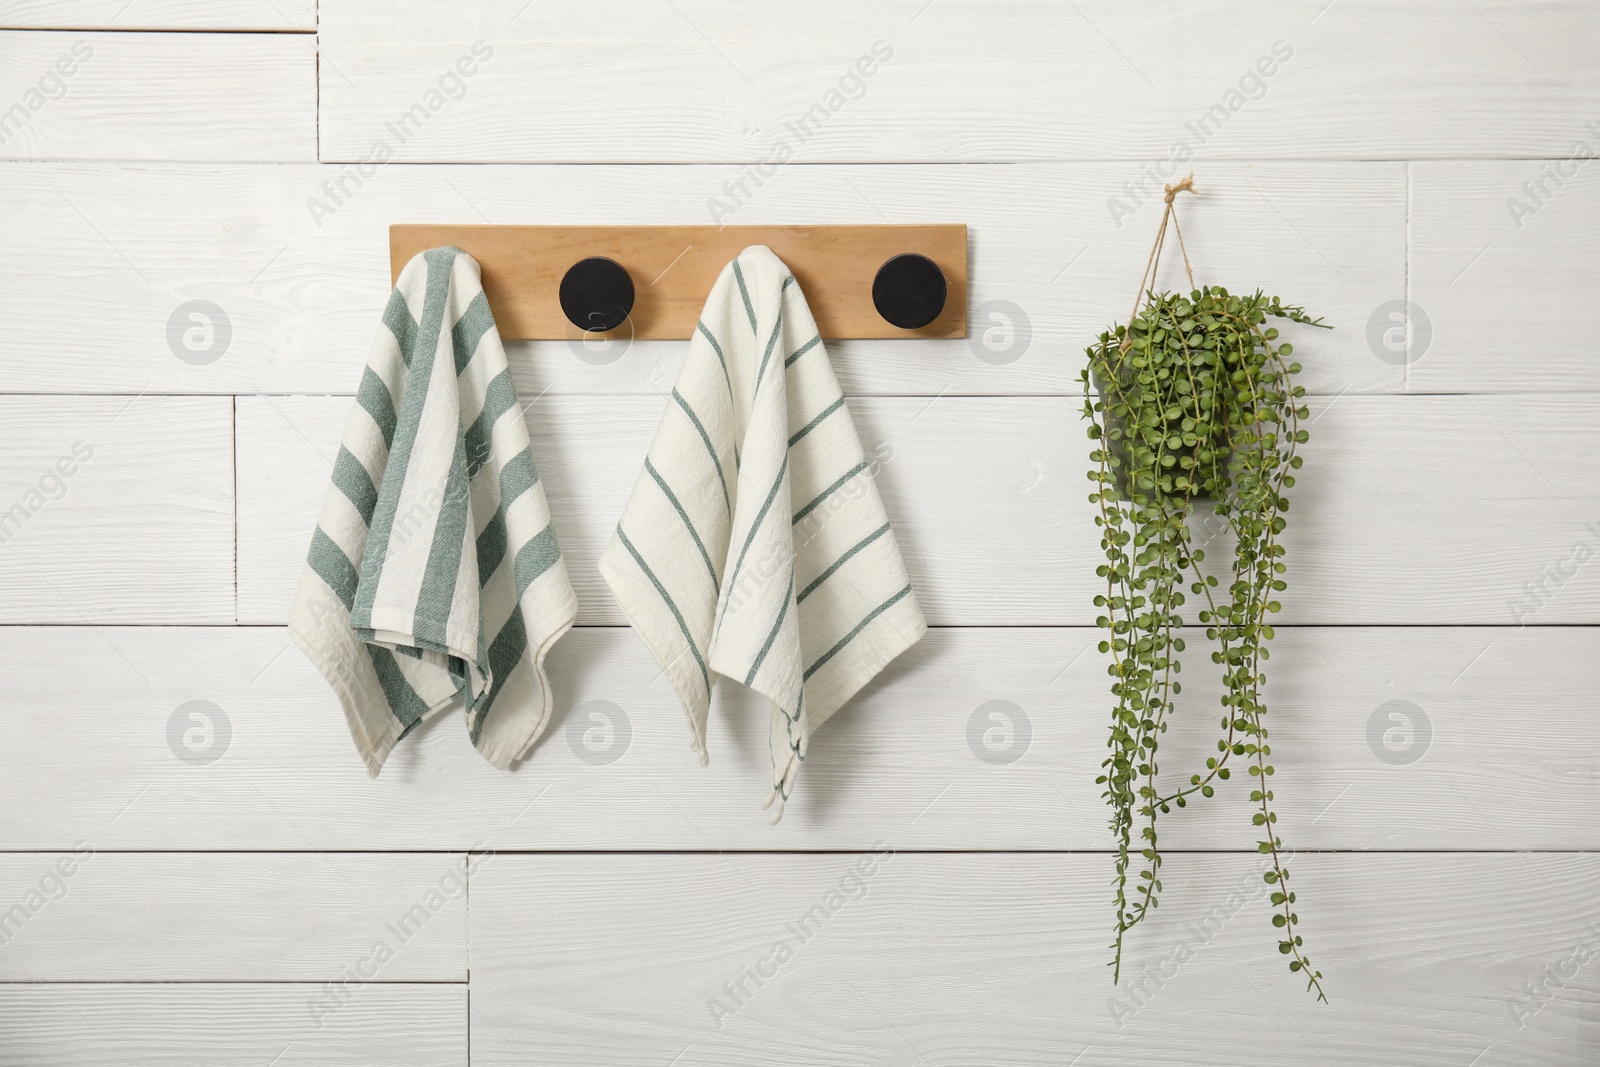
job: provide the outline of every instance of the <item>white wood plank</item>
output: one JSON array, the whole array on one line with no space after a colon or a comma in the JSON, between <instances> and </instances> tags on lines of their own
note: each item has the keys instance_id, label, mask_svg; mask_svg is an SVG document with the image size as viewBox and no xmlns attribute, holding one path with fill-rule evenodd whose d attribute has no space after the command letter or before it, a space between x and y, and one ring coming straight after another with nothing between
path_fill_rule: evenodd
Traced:
<instances>
[{"instance_id":1,"label":"white wood plank","mask_svg":"<svg viewBox=\"0 0 1600 1067\"><path fill-rule=\"evenodd\" d=\"M1295 500L1286 541L1290 570L1283 620L1290 623L1473 624L1508 625L1596 622L1600 617L1600 574L1583 564L1600 545L1600 498L1591 473L1600 456L1591 400L1570 394L1494 397L1433 396L1338 399L1312 402L1305 470L1292 494Z\"/></svg>"},{"instance_id":2,"label":"white wood plank","mask_svg":"<svg viewBox=\"0 0 1600 1067\"><path fill-rule=\"evenodd\" d=\"M149 30L314 31L316 27L316 0L117 0L0 0L0 28L127 30Z\"/></svg>"},{"instance_id":3,"label":"white wood plank","mask_svg":"<svg viewBox=\"0 0 1600 1067\"><path fill-rule=\"evenodd\" d=\"M1409 353L1401 345L1391 358L1403 363L1409 357L1409 388L1428 392L1593 392L1600 388L1600 343L1568 312L1586 305L1600 281L1600 164L1589 158L1600 152L1600 124L1573 119L1566 143L1553 160L1413 165L1412 175L1410 298L1417 307Z\"/></svg>"},{"instance_id":4,"label":"white wood plank","mask_svg":"<svg viewBox=\"0 0 1600 1067\"><path fill-rule=\"evenodd\" d=\"M1169 160L1181 139L1203 159L1260 156L1307 158L1418 158L1546 155L1565 147L1574 118L1592 116L1600 103L1600 77L1591 61L1596 13L1578 0L1482 3L1464 12L1424 2L1196 3L1152 9L1100 0L1066 7L1044 0L928 5L921 0L866 6L838 0L752 12L723 0L687 0L667 6L641 0L530 10L519 0L485 2L467 20L422 1L332 0L322 6L322 135L326 159L365 160L383 138L401 160L507 162L767 161L787 151L807 162L1083 159ZM383 127L411 106L476 42L491 51L459 98L444 105L402 143ZM869 77L851 76L876 43L883 61ZM808 134L791 132L808 110L819 105ZM1214 107L1205 137L1190 131Z\"/></svg>"},{"instance_id":5,"label":"white wood plank","mask_svg":"<svg viewBox=\"0 0 1600 1067\"><path fill-rule=\"evenodd\" d=\"M233 483L231 402L225 398L143 397L11 397L0 397L0 589L0 622L220 622L233 620Z\"/></svg>"},{"instance_id":6,"label":"white wood plank","mask_svg":"<svg viewBox=\"0 0 1600 1067\"><path fill-rule=\"evenodd\" d=\"M0 985L0 1060L17 1067L70 1064L74 1067L125 1067L157 1063L165 1067L216 1067L221 1064L265 1064L278 1055L273 1067L463 1067L467 1062L465 993L456 987L429 985L373 985L356 992L338 1013L317 1019L306 1006L323 992L320 987L273 984L235 985L162 985Z\"/></svg>"},{"instance_id":7,"label":"white wood plank","mask_svg":"<svg viewBox=\"0 0 1600 1067\"><path fill-rule=\"evenodd\" d=\"M997 624L1058 621L1062 610L1036 601L1030 590L1042 582L1063 589L1058 553L1046 548L1071 536L1059 497L1045 492L1022 492L1044 467L1059 471L1067 459L1061 434L1050 418L1064 403L1040 398L976 399L862 398L852 407L867 454L886 457L879 480L919 597L932 622ZM345 398L255 398L239 399L240 510L239 587L241 621L283 622L318 513L351 401ZM662 413L656 397L547 397L528 407L533 446L584 623L619 624L624 621L598 571L595 560L610 538ZM970 494L967 509L946 513L954 493Z\"/></svg>"},{"instance_id":8,"label":"white wood plank","mask_svg":"<svg viewBox=\"0 0 1600 1067\"><path fill-rule=\"evenodd\" d=\"M744 689L724 680L710 720L709 769L692 758L676 698L636 635L625 629L577 629L557 644L549 662L557 704L548 733L516 773L493 771L470 746L458 711L405 740L377 780L367 780L331 690L279 628L0 628L0 755L0 849L66 848L79 839L124 849L789 849L866 848L879 839L915 849L1107 849L1106 810L1094 780L1104 748L1110 697L1095 629L935 629L816 734L800 785L776 827L759 808L769 771L766 709ZM1559 627L1410 629L1284 628L1267 670L1282 837L1297 848L1600 849L1600 720L1592 629ZM1179 784L1212 753L1218 732L1215 671L1194 634L1179 713L1164 743L1163 774ZM1167 821L1163 839L1173 848L1249 848L1253 839L1244 775ZM178 711L199 699L214 731L169 741L171 725L204 726ZM592 752L617 756L610 764L579 759Z\"/></svg>"},{"instance_id":9,"label":"white wood plank","mask_svg":"<svg viewBox=\"0 0 1600 1067\"><path fill-rule=\"evenodd\" d=\"M471 923L474 953L473 1063L659 1064L672 1061L733 1065L900 1063L1235 1065L1243 1054L1277 1062L1339 1065L1590 1064L1600 1033L1594 1011L1600 992L1593 959L1600 947L1589 887L1600 871L1597 857L1562 855L1299 856L1292 862L1306 947L1326 977L1331 1004L1316 1004L1281 962L1255 857L1172 856L1164 868L1164 904L1127 947L1128 979L1119 991L1110 981L1108 860L1094 856L944 856L897 854L870 863L857 856L558 856L509 858L474 880ZM723 986L743 980L747 994L735 1002ZM1523 986L1543 980L1553 987L1535 999Z\"/></svg>"},{"instance_id":10,"label":"white wood plank","mask_svg":"<svg viewBox=\"0 0 1600 1067\"><path fill-rule=\"evenodd\" d=\"M298 34L90 33L21 30L0 32L0 126L0 159L302 161L316 159L316 40Z\"/></svg>"},{"instance_id":11,"label":"white wood plank","mask_svg":"<svg viewBox=\"0 0 1600 1067\"><path fill-rule=\"evenodd\" d=\"M707 222L707 202L742 174L739 167L382 167L362 178L352 168L310 167L61 165L0 166L0 238L14 254L0 269L0 281L30 313L16 318L3 344L0 391L241 393L354 392L389 289L387 226L396 221L662 223ZM851 393L1077 394L1083 347L1101 330L1127 314L1161 212L1151 204L1117 226L1106 202L1138 169L1124 165L788 167L769 179L731 221L740 223L965 222L971 239L969 340L859 341L829 345L843 385ZM1312 392L1399 392L1402 370L1373 357L1363 333L1373 307L1404 294L1404 173L1398 164L1217 164L1201 174L1201 196L1184 202L1184 229L1201 276L1241 290L1260 286L1307 305L1339 328L1306 338L1304 383ZM511 366L524 395L554 392L657 394L676 374L684 347L680 342L641 342L629 348L594 352L559 341L510 345ZM213 360L179 351L168 331L181 304L209 300L227 317L230 341ZM1162 284L1184 284L1178 258L1168 257ZM99 302L93 318L81 315L83 293L91 286Z\"/></svg>"},{"instance_id":12,"label":"white wood plank","mask_svg":"<svg viewBox=\"0 0 1600 1067\"><path fill-rule=\"evenodd\" d=\"M1600 498L1591 475L1600 459L1600 432L1583 397L1348 397L1317 400L1286 542L1291 572L1282 622L1306 624L1588 623L1600 619L1600 573L1582 563L1600 547ZM1068 398L860 397L850 405L864 444L890 455L877 478L925 612L935 625L1093 625L1099 545L1087 492L1087 452L1077 400ZM283 622L348 412L347 398L257 398L239 401L239 606L244 622ZM624 621L594 566L635 481L663 402L635 397L546 397L529 407L529 425L584 623L620 624ZM1219 539L1212 556L1226 558Z\"/></svg>"},{"instance_id":13,"label":"white wood plank","mask_svg":"<svg viewBox=\"0 0 1600 1067\"><path fill-rule=\"evenodd\" d=\"M372 982L466 980L464 858L459 855L202 854L178 853L141 855L101 851L90 835L70 851L0 855L0 933L5 981L258 980L349 982L354 990Z\"/></svg>"}]
</instances>

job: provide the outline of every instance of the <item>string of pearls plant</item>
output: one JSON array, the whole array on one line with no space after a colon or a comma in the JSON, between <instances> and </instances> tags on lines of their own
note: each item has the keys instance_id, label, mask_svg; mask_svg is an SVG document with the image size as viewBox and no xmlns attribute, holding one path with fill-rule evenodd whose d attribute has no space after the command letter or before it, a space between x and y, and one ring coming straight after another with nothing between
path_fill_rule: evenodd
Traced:
<instances>
[{"instance_id":1,"label":"string of pearls plant","mask_svg":"<svg viewBox=\"0 0 1600 1067\"><path fill-rule=\"evenodd\" d=\"M1289 490L1304 460L1295 450L1306 441L1304 389L1292 383L1300 368L1269 319L1321 326L1301 309L1264 295L1238 296L1217 285L1161 295L1143 289L1144 305L1089 346L1082 378L1093 468L1089 471L1105 563L1096 568L1106 590L1095 597L1114 701L1102 783L1116 843L1114 981L1120 979L1124 936L1156 907L1162 887L1158 819L1198 795L1209 798L1242 759L1252 780L1250 796L1281 954L1322 1001L1327 999L1303 946L1284 847L1276 831L1270 742L1262 693L1278 595L1286 588L1283 544ZM1159 774L1159 744L1179 694L1185 588L1202 602L1197 615L1224 679L1222 734L1204 768L1177 788ZM1187 522L1201 504L1208 505L1237 542L1226 586L1202 569L1204 554ZM1174 193L1189 188L1189 180L1168 189L1167 210L1146 273L1153 282Z\"/></svg>"}]
</instances>

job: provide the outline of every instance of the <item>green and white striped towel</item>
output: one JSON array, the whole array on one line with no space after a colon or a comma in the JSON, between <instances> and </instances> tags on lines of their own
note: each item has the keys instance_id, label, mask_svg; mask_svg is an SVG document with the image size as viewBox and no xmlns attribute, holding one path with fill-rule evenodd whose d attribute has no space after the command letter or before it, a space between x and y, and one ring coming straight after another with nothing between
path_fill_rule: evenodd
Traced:
<instances>
[{"instance_id":1,"label":"green and white striped towel","mask_svg":"<svg viewBox=\"0 0 1600 1067\"><path fill-rule=\"evenodd\" d=\"M440 246L414 257L399 276L361 383L290 614L290 635L325 676L342 703L350 731L373 777L400 738L461 697L471 738L488 762L503 769L526 753L545 727L553 702L543 658L576 617L576 600L558 546L504 351L483 290L479 265L460 249Z\"/></svg>"},{"instance_id":2,"label":"green and white striped towel","mask_svg":"<svg viewBox=\"0 0 1600 1067\"><path fill-rule=\"evenodd\" d=\"M790 271L769 248L752 245L724 269L709 298L638 482L599 568L622 608L670 679L689 717L693 748L706 763L705 732L711 688L718 674L732 677L771 699L772 784L766 805L778 821L814 731L890 661L917 641L927 630L856 431L810 311Z\"/></svg>"}]
</instances>

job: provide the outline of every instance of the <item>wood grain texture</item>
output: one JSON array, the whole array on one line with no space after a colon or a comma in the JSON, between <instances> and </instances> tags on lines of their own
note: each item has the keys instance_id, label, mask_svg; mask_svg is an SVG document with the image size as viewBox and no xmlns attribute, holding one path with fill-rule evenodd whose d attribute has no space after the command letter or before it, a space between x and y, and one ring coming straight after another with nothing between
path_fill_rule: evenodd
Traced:
<instances>
[{"instance_id":1,"label":"wood grain texture","mask_svg":"<svg viewBox=\"0 0 1600 1067\"><path fill-rule=\"evenodd\" d=\"M502 338L582 340L585 332L569 322L558 297L565 273L578 261L596 256L614 261L630 275L636 297L626 322L593 340L690 339L708 295L726 265L752 244L768 246L795 275L823 338L961 338L966 332L967 236L964 224L773 227L737 226L600 227L398 224L390 227L390 269L394 280L413 257L441 245L453 245L472 255L483 269L483 285ZM874 305L874 278L891 258L908 254L922 255L939 266L948 287L942 311L925 326L904 330L883 319Z\"/></svg>"},{"instance_id":2,"label":"wood grain texture","mask_svg":"<svg viewBox=\"0 0 1600 1067\"><path fill-rule=\"evenodd\" d=\"M91 830L72 851L0 855L0 927L4 981L257 980L348 982L354 990L371 983L413 980L460 981L466 980L464 863L461 855L370 856L311 853L268 855L174 853L138 855L100 851ZM271 801L258 792L257 801L270 810Z\"/></svg>"},{"instance_id":3,"label":"wood grain texture","mask_svg":"<svg viewBox=\"0 0 1600 1067\"><path fill-rule=\"evenodd\" d=\"M599 0L582 8L493 0L447 8L427 0L0 0L0 307L0 795L0 1065L364 1065L1023 1064L1587 1067L1600 1049L1600 723L1596 351L1565 307L1585 307L1596 278L1600 10L1579 0L1305 0L1163 5L1027 0L741 5L722 0ZM406 739L378 780L366 778L329 689L280 624L388 288L388 227L412 221L477 226L912 225L969 225L966 338L828 344L934 628L819 732L784 821L766 825L765 708L725 681L709 724L710 768L694 761L671 689L593 572L680 368L682 341L518 340L508 354L586 619L550 656L557 704L548 733L512 774L485 765L453 712ZM1282 294L1337 328L1293 333L1315 419L1289 529L1290 587L1268 671L1277 795L1308 941L1334 1003L1312 1005L1273 951L1242 777L1166 822L1166 903L1134 938L1121 989L1106 974L1111 857L1098 773L1109 700L1091 600L1096 555L1077 382L1085 342L1125 314L1159 218L1160 185L1194 169L1199 194L1179 204L1197 280ZM1218 679L1196 639L1161 770L1176 779L1216 749ZM840 906L759 989L728 993L816 903ZM845 875L873 847L900 849L859 886ZM393 929L434 892L442 902L401 945ZM477 851L468 908L449 879ZM97 851L68 876L54 866L74 844ZM1159 285L1185 285L1179 258L1167 256ZM1393 349L1407 314L1422 351Z\"/></svg>"},{"instance_id":4,"label":"wood grain texture","mask_svg":"<svg viewBox=\"0 0 1600 1067\"><path fill-rule=\"evenodd\" d=\"M232 404L227 398L143 397L11 397L0 398L0 601L0 623L55 621L95 624L119 621L216 623L233 621L234 494Z\"/></svg>"},{"instance_id":5,"label":"wood grain texture","mask_svg":"<svg viewBox=\"0 0 1600 1067\"><path fill-rule=\"evenodd\" d=\"M740 167L384 166L362 179L351 167L0 165L0 238L13 253L0 267L0 281L30 313L15 317L0 345L0 392L354 393L388 293L387 229L393 222L424 219L471 224L676 224L709 222L707 202L741 174ZM856 340L828 345L843 387L852 394L1076 394L1086 342L1128 311L1161 211L1148 201L1133 216L1112 218L1107 199L1139 175L1136 165L1098 165L783 167L727 222L741 224L968 223L971 249L968 338L916 341ZM1183 202L1183 226L1201 276L1244 291L1260 286L1308 305L1338 328L1303 337L1304 384L1315 394L1401 392L1403 371L1374 357L1363 332L1374 307L1405 294L1405 175L1401 165L1252 163L1208 165L1197 177L1200 194ZM552 342L512 343L509 360L522 396L552 393L658 394L676 375L685 348L681 342ZM176 357L167 332L178 307L197 298L215 303L229 319L231 342L215 361L197 366ZM1169 257L1162 268L1162 286L1184 285L1181 263ZM98 304L92 320L80 311L91 288Z\"/></svg>"},{"instance_id":6,"label":"wood grain texture","mask_svg":"<svg viewBox=\"0 0 1600 1067\"><path fill-rule=\"evenodd\" d=\"M1286 542L1290 572L1282 622L1299 624L1586 624L1600 619L1600 572L1584 563L1600 546L1600 499L1591 473L1600 462L1600 431L1583 396L1343 397L1313 403L1306 466L1295 490ZM884 457L877 479L925 613L934 625L1093 625L1099 545L1087 492L1087 448L1076 401L1069 398L861 397L849 406L866 449ZM283 622L352 402L343 398L259 398L239 400L239 608L242 621ZM662 409L658 398L548 396L527 405L533 447L580 605L580 622L616 625L624 622L594 566L635 481ZM1232 551L1203 516L1195 528L1218 559Z\"/></svg>"},{"instance_id":7,"label":"wood grain texture","mask_svg":"<svg viewBox=\"0 0 1600 1067\"><path fill-rule=\"evenodd\" d=\"M1600 872L1597 857L1564 855L1298 856L1293 862L1304 939L1330 990L1331 1004L1316 1004L1278 958L1257 859L1248 856L1172 855L1165 866L1163 906L1130 941L1125 984L1114 988L1107 966L1109 893L1103 857L940 856L896 854L867 865L859 856L556 856L511 858L474 879L471 923L474 952L473 1063L659 1064L672 1061L757 1067L782 1064L946 1063L1219 1066L1263 1059L1285 1063L1435 1067L1446 1063L1585 1065L1600 1037L1593 1009L1600 992L1595 963L1600 933L1587 887ZM1560 968L1566 972L1536 999L1524 990ZM743 980L745 996L724 988Z\"/></svg>"},{"instance_id":8,"label":"wood grain texture","mask_svg":"<svg viewBox=\"0 0 1600 1067\"><path fill-rule=\"evenodd\" d=\"M0 28L127 30L149 30L314 31L316 27L316 0L132 0L0 0Z\"/></svg>"},{"instance_id":9,"label":"wood grain texture","mask_svg":"<svg viewBox=\"0 0 1600 1067\"><path fill-rule=\"evenodd\" d=\"M1388 354L1395 361L1409 360L1408 387L1414 391L1496 393L1551 391L1592 393L1600 388L1600 343L1565 310L1586 305L1600 282L1600 164L1591 157L1600 152L1600 128L1595 117L1575 114L1564 149L1552 160L1455 165L1423 163L1412 165L1410 298L1414 303L1411 346Z\"/></svg>"},{"instance_id":10,"label":"wood grain texture","mask_svg":"<svg viewBox=\"0 0 1600 1067\"><path fill-rule=\"evenodd\" d=\"M123 849L865 849L880 839L911 849L1109 849L1106 807L1093 780L1104 752L1109 695L1096 629L934 629L820 730L783 822L771 827L759 807L769 772L766 707L738 684L722 681L710 720L708 769L691 756L678 702L637 636L627 629L577 629L557 643L549 662L557 704L547 733L515 773L495 772L469 745L461 714L452 711L404 742L376 781L367 779L331 690L280 628L0 628L0 683L9 694L0 723L0 848L68 848L77 840ZM1594 810L1600 802L1600 725L1592 630L1580 628L1340 628L1283 628L1267 670L1282 837L1299 849L1600 849ZM1163 745L1165 776L1180 783L1213 752L1218 730L1217 681L1202 639L1193 634L1179 714ZM1243 774L1212 798L1171 816L1163 837L1170 848L1249 848L1253 839ZM193 750L220 753L209 765L180 760L167 732L178 708L203 699L227 740L194 738Z\"/></svg>"},{"instance_id":11,"label":"wood grain texture","mask_svg":"<svg viewBox=\"0 0 1600 1067\"><path fill-rule=\"evenodd\" d=\"M322 109L324 159L364 160L386 136L398 158L418 161L546 162L983 161L1120 158L1174 170L1178 143L1203 160L1264 156L1322 159L1547 156L1567 146L1571 116L1600 112L1600 75L1589 60L1597 32L1596 13L1580 0L1481 3L1464 14L1424 2L1201 3L1151 8L1096 0L1067 9L1049 0L930 6L919 0L869 6L832 0L760 14L717 0L606 0L576 19L561 11L528 11L519 0L482 3L468 19L446 23L426 1L334 0L322 6ZM465 89L401 144L383 126L411 106L476 43L491 51Z\"/></svg>"},{"instance_id":12,"label":"wood grain texture","mask_svg":"<svg viewBox=\"0 0 1600 1067\"><path fill-rule=\"evenodd\" d=\"M324 993L320 986L269 984L209 985L124 985L0 985L0 1058L11 1067L125 1067L158 1063L165 1067L216 1067L223 1064L273 1064L277 1067L465 1067L467 1060L466 994L457 987L430 985L372 985L354 994L336 1014L318 1019L306 1006Z\"/></svg>"},{"instance_id":13,"label":"wood grain texture","mask_svg":"<svg viewBox=\"0 0 1600 1067\"><path fill-rule=\"evenodd\" d=\"M0 158L32 160L158 160L303 161L316 159L316 45L312 38L296 34L90 33L0 30L0 104L10 123L0 122Z\"/></svg>"}]
</instances>

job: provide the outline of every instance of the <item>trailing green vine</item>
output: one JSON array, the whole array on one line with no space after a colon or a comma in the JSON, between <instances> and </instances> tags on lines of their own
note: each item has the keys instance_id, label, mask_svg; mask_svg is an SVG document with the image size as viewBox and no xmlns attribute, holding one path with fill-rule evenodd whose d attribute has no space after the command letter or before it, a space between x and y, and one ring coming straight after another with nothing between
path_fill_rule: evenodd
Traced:
<instances>
[{"instance_id":1,"label":"trailing green vine","mask_svg":"<svg viewBox=\"0 0 1600 1067\"><path fill-rule=\"evenodd\" d=\"M1082 379L1094 467L1089 473L1106 562L1097 569L1106 589L1096 597L1114 704L1102 783L1112 810L1111 825L1116 842L1114 980L1119 980L1125 934L1157 906L1162 883L1158 819L1196 796L1211 797L1241 759L1252 781L1250 797L1281 951L1323 1001L1321 978L1304 951L1284 847L1276 832L1270 743L1262 692L1278 594L1286 588L1282 543L1290 488L1303 461L1295 449L1306 441L1304 389L1292 383L1300 368L1269 319L1321 326L1301 308L1261 294L1239 296L1212 285L1182 293L1149 293L1145 305L1089 346ZM1159 743L1179 693L1185 592L1202 599L1196 616L1223 669L1225 710L1216 754L1181 787L1164 786L1158 762ZM1201 569L1205 556L1187 521L1204 502L1237 541L1226 586ZM1166 214L1146 272L1153 279L1174 193L1188 182L1168 190Z\"/></svg>"}]
</instances>

